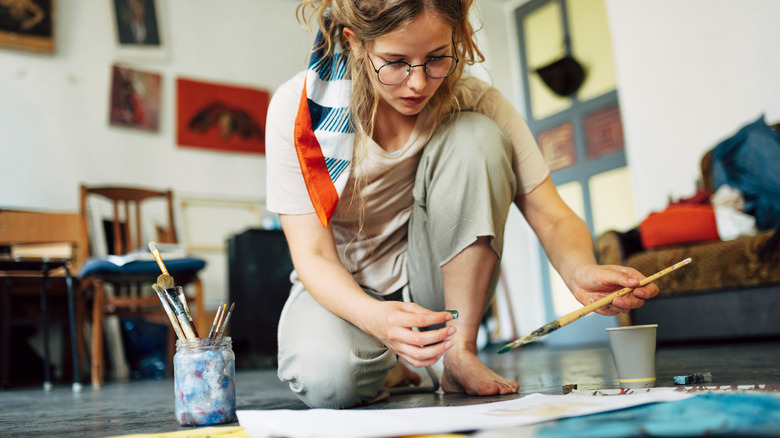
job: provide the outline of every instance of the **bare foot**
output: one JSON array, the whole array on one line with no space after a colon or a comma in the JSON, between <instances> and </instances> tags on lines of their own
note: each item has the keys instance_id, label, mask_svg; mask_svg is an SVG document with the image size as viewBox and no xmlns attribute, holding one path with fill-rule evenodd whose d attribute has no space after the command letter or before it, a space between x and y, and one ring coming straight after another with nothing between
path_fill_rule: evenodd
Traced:
<instances>
[{"instance_id":1,"label":"bare foot","mask_svg":"<svg viewBox=\"0 0 780 438\"><path fill-rule=\"evenodd\" d=\"M412 386L418 386L421 381L421 377L413 371L406 367L401 360L398 360L394 368L389 371L385 378L384 383L384 388L390 388Z\"/></svg>"},{"instance_id":2,"label":"bare foot","mask_svg":"<svg viewBox=\"0 0 780 438\"><path fill-rule=\"evenodd\" d=\"M446 392L464 392L470 395L478 395L482 396L512 394L520 390L517 382L504 378L488 368L471 352L464 350L457 351L453 348L444 355L444 370L441 381L441 387Z\"/></svg>"}]
</instances>

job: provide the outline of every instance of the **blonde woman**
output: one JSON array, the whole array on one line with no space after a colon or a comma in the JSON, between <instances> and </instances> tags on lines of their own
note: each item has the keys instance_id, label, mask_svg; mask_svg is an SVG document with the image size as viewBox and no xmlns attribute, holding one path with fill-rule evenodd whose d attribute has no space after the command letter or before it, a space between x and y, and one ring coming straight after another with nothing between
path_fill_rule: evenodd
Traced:
<instances>
[{"instance_id":1,"label":"blonde woman","mask_svg":"<svg viewBox=\"0 0 780 438\"><path fill-rule=\"evenodd\" d=\"M428 367L443 358L442 391L479 395L517 393L519 384L495 373L478 360L476 340L480 321L495 289L507 215L512 203L520 209L575 297L584 305L622 287L637 286L642 274L621 266L597 266L588 227L560 200L528 127L512 105L488 84L463 74L463 66L483 60L468 18L472 0L308 0L298 6L301 20L320 29L308 69L282 85L272 99L267 122L268 208L278 213L293 258L292 288L279 322L279 376L310 407L345 408L384 398L387 386L417 380L414 373L405 372L400 358L414 367ZM599 313L614 315L642 305L644 300L658 294L651 284L617 300ZM460 311L457 320L445 308Z\"/></svg>"}]
</instances>

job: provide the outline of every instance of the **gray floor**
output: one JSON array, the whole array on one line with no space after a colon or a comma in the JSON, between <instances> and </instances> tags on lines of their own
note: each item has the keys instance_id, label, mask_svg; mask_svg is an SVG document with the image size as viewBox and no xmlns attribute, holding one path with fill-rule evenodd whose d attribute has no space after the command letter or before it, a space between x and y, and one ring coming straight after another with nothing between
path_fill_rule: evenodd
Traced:
<instances>
[{"instance_id":1,"label":"gray floor","mask_svg":"<svg viewBox=\"0 0 780 438\"><path fill-rule=\"evenodd\" d=\"M80 393L74 393L69 384L57 384L51 392L45 392L40 387L0 390L0 436L101 437L138 433L155 433L182 430L173 417L173 380L135 380L129 383L107 383L102 389L94 390L86 385ZM481 398L454 394L414 394L394 395L389 400L365 407L376 409L463 405L510 399L533 393L561 394L563 384L577 384L579 389L617 388L617 379L610 351L606 344L576 348L553 348L540 345L532 345L503 355L494 354L497 346L485 348L480 357L500 374L518 380L521 384L520 394L510 396ZM714 385L734 385L757 384L780 385L780 340L731 343L714 345L659 346L657 357L658 386L673 386L672 376L707 371L712 373ZM238 370L236 380L238 409L306 409L276 377L273 369L245 371ZM516 431L505 436L518 436Z\"/></svg>"}]
</instances>

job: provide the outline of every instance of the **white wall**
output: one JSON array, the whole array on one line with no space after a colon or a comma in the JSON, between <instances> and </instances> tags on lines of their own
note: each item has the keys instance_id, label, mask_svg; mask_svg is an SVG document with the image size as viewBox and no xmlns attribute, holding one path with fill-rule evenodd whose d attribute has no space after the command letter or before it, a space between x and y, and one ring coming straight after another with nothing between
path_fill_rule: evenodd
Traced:
<instances>
[{"instance_id":1,"label":"white wall","mask_svg":"<svg viewBox=\"0 0 780 438\"><path fill-rule=\"evenodd\" d=\"M695 192L695 182L700 174L699 160L704 153L765 112L768 123L780 121L780 25L777 19L780 14L780 2L773 0L616 0L606 0L614 50L620 102L627 147L628 162L632 169L634 193L638 219L665 207L669 197L678 198L690 196Z\"/></svg>"},{"instance_id":2,"label":"white wall","mask_svg":"<svg viewBox=\"0 0 780 438\"><path fill-rule=\"evenodd\" d=\"M161 0L170 45L168 60L128 64L133 67L163 74L161 132L153 134L108 126L107 117L110 68L116 60L109 2L73 0L57 8L56 53L48 56L0 48L0 207L76 210L78 183L128 183L173 188L179 195L239 198L263 198L265 190L265 161L261 156L211 152L175 146L175 80L178 76L273 89L304 66L311 37L298 26L293 13L298 2L287 0ZM780 2L772 0L619 0L607 0L629 162L634 176L637 218L666 205L667 196L686 196L692 193L701 153L764 111L770 121L780 120L780 54L776 48L780 37ZM522 109L513 10L525 0L479 0L487 65L493 84ZM539 291L538 258L532 236L515 210L510 218L504 261L522 333L545 323ZM220 295L207 286L207 293L219 302Z\"/></svg>"},{"instance_id":3,"label":"white wall","mask_svg":"<svg viewBox=\"0 0 780 438\"><path fill-rule=\"evenodd\" d=\"M305 55L311 39L298 25L295 18L295 2L287 0L233 0L216 2L207 0L167 0L159 2L169 38L168 59L160 62L135 62L126 65L163 74L161 130L158 134L108 126L109 81L112 64L116 61L110 2L75 0L56 9L56 53L48 56L0 48L0 176L0 206L72 210L77 208L77 190L80 182L95 184L112 183L140 184L172 188L179 194L188 193L259 198L264 196L264 157L256 155L221 153L177 147L175 139L175 78L184 77L272 89L305 65Z\"/></svg>"},{"instance_id":4,"label":"white wall","mask_svg":"<svg viewBox=\"0 0 780 438\"><path fill-rule=\"evenodd\" d=\"M161 128L157 134L108 125L109 86L112 63L124 60L116 55L111 1L72 0L57 6L55 36L56 51L53 56L0 48L0 208L19 208L72 211L78 210L78 184L129 184L173 189L178 197L230 198L258 200L265 197L265 159L260 155L214 152L177 146L175 134L175 79L181 77L273 90L285 80L304 67L311 42L311 36L297 24L295 13L296 2L288 0L166 0L158 2L167 38L167 59L123 62L130 67L162 74ZM204 254L210 264L203 276L208 303L214 306L227 298L224 255Z\"/></svg>"}]
</instances>

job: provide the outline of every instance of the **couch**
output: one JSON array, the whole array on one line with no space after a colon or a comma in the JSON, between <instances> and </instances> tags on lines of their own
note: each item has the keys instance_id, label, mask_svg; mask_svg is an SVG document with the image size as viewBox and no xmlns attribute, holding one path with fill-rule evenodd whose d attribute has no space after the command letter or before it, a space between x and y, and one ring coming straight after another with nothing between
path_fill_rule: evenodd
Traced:
<instances>
[{"instance_id":1,"label":"couch","mask_svg":"<svg viewBox=\"0 0 780 438\"><path fill-rule=\"evenodd\" d=\"M780 227L768 228L767 223L780 222L775 213L762 215L760 223L765 225L754 235L744 235L728 241L714 240L691 242L649 249L644 248L640 240L641 227L626 231L609 231L598 236L596 243L597 256L601 264L618 264L633 267L646 275L650 275L688 257L693 258L693 263L654 282L661 289L658 296L645 302L644 306L619 317L620 325L659 324L657 334L659 343L714 341L772 337L780 337L780 318L777 313L780 305ZM716 147L706 153L701 160L701 177L704 192L714 193L718 183L713 176L713 151L720 152ZM780 170L780 162L768 164L769 168ZM779 134L780 123L771 126ZM771 198L768 206L780 205ZM780 145L780 133L777 140Z\"/></svg>"}]
</instances>

